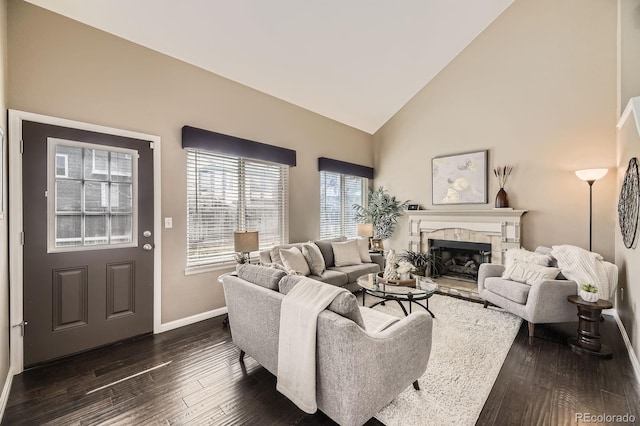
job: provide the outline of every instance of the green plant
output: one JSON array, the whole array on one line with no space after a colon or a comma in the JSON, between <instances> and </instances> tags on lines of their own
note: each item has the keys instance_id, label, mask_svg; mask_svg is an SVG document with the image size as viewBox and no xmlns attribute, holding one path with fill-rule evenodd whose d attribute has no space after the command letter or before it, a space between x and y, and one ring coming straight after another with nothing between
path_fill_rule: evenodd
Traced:
<instances>
[{"instance_id":1,"label":"green plant","mask_svg":"<svg viewBox=\"0 0 640 426\"><path fill-rule=\"evenodd\" d=\"M410 263L415 267L417 275L426 276L428 269L432 276L437 276L439 272L440 260L433 249L430 253L419 252L407 250L399 255L399 259Z\"/></svg>"},{"instance_id":2,"label":"green plant","mask_svg":"<svg viewBox=\"0 0 640 426\"><path fill-rule=\"evenodd\" d=\"M235 259L238 264L244 264L249 262L248 256L247 253L236 253L234 256Z\"/></svg>"},{"instance_id":3,"label":"green plant","mask_svg":"<svg viewBox=\"0 0 640 426\"><path fill-rule=\"evenodd\" d=\"M597 293L598 291L597 287L593 285L589 284L585 284L580 287L580 289L583 291L590 293Z\"/></svg>"},{"instance_id":4,"label":"green plant","mask_svg":"<svg viewBox=\"0 0 640 426\"><path fill-rule=\"evenodd\" d=\"M386 239L391 237L398 219L403 213L407 202L401 202L391 195L381 186L374 191L369 190L368 202L366 207L356 204L352 205L355 211L354 218L360 223L369 223L373 224L374 238Z\"/></svg>"}]
</instances>

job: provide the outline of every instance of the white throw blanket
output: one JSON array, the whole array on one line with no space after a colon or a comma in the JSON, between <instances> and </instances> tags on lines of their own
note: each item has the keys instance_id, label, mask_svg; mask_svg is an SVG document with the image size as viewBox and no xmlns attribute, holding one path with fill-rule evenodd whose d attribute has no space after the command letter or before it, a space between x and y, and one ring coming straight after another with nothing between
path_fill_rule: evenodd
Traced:
<instances>
[{"instance_id":1,"label":"white throw blanket","mask_svg":"<svg viewBox=\"0 0 640 426\"><path fill-rule=\"evenodd\" d=\"M562 273L566 278L575 281L580 286L586 284L590 284L595 285L598 289L599 298L609 300L613 295L617 282L617 267L609 262L605 262L600 254L588 251L576 246L566 245L552 247L551 255L557 259L558 265Z\"/></svg>"},{"instance_id":2,"label":"white throw blanket","mask_svg":"<svg viewBox=\"0 0 640 426\"><path fill-rule=\"evenodd\" d=\"M287 397L306 413L313 413L317 411L316 392L316 347L317 315L328 306L340 292L348 292L345 288L338 287L307 278L302 278L284 298L281 307L279 337L277 390Z\"/></svg>"}]
</instances>

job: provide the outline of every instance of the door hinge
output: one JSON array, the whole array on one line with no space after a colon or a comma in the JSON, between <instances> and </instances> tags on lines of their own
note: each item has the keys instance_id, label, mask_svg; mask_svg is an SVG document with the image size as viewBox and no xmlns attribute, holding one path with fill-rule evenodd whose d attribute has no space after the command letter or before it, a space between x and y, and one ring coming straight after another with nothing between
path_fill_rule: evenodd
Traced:
<instances>
[{"instance_id":1,"label":"door hinge","mask_svg":"<svg viewBox=\"0 0 640 426\"><path fill-rule=\"evenodd\" d=\"M28 323L27 321L23 321L20 323L12 325L12 327L20 327L21 331L21 336L24 336L25 326L29 324Z\"/></svg>"},{"instance_id":2,"label":"door hinge","mask_svg":"<svg viewBox=\"0 0 640 426\"><path fill-rule=\"evenodd\" d=\"M150 142L149 145L150 149L153 149L151 150L155 149L155 144L152 142Z\"/></svg>"},{"instance_id":3,"label":"door hinge","mask_svg":"<svg viewBox=\"0 0 640 426\"><path fill-rule=\"evenodd\" d=\"M23 139L20 139L20 154L23 154L24 150L24 144Z\"/></svg>"},{"instance_id":4,"label":"door hinge","mask_svg":"<svg viewBox=\"0 0 640 426\"><path fill-rule=\"evenodd\" d=\"M20 234L20 243L23 247L25 243L25 235L23 230Z\"/></svg>"}]
</instances>

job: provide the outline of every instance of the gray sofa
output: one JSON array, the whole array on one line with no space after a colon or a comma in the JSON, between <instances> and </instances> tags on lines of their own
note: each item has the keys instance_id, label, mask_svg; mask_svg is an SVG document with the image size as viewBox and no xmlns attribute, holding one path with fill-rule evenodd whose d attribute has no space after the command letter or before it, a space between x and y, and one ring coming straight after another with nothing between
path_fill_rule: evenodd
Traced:
<instances>
[{"instance_id":1,"label":"gray sofa","mask_svg":"<svg viewBox=\"0 0 640 426\"><path fill-rule=\"evenodd\" d=\"M360 289L356 282L357 278L368 273L376 273L384 269L384 256L375 252L370 254L372 262L340 267L335 266L333 253L331 242L341 242L347 240L343 237L313 241L318 246L324 258L326 269L321 276L315 275L309 275L308 277L322 282L347 288L349 291L354 292ZM294 247L302 248L302 245L308 243L294 243L292 244L278 245L268 250L264 250L259 252L261 264L266 265L275 263L282 264L279 254L279 250Z\"/></svg>"},{"instance_id":2,"label":"gray sofa","mask_svg":"<svg viewBox=\"0 0 640 426\"><path fill-rule=\"evenodd\" d=\"M341 425L362 425L411 384L417 388L417 379L425 372L431 349L432 318L424 312L415 312L379 332L368 332L354 295L349 293L338 297L318 316L316 360L317 378L316 388L318 409ZM246 353L277 377L280 312L282 300L285 296L280 290L287 292L302 277L290 275L281 270L253 265L242 265L238 270L238 276L224 276L223 283L233 341L241 349L241 361Z\"/></svg>"}]
</instances>

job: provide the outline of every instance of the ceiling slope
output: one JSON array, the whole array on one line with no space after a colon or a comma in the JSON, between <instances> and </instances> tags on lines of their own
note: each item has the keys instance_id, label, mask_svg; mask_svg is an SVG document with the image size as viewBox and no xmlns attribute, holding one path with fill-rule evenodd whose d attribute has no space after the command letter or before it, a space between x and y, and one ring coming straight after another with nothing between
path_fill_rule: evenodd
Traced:
<instances>
[{"instance_id":1,"label":"ceiling slope","mask_svg":"<svg viewBox=\"0 0 640 426\"><path fill-rule=\"evenodd\" d=\"M373 134L511 4L514 0L408 0L404 1L336 0L312 1L282 0L26 0L31 3L207 70L242 84L361 130Z\"/></svg>"}]
</instances>

